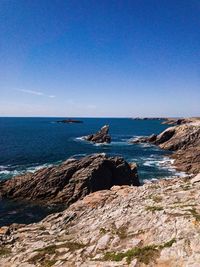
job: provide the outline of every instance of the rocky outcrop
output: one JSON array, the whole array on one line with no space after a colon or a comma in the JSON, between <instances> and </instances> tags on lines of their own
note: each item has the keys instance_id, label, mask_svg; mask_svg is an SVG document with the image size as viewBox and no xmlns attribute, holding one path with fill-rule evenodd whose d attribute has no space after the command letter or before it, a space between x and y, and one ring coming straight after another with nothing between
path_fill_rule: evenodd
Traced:
<instances>
[{"instance_id":1,"label":"rocky outcrop","mask_svg":"<svg viewBox=\"0 0 200 267\"><path fill-rule=\"evenodd\" d=\"M196 173L200 172L200 121L194 121L194 122L168 128L164 131L158 135L152 135L149 137L143 137L132 141L132 143L148 142L157 145L161 148L166 150L170 150L176 152L172 156L175 160L174 164L178 170L185 171L189 173Z\"/></svg>"},{"instance_id":2,"label":"rocky outcrop","mask_svg":"<svg viewBox=\"0 0 200 267\"><path fill-rule=\"evenodd\" d=\"M166 118L162 124L173 125L179 125L189 123L196 122L194 121L200 120L200 118L196 117L198 118Z\"/></svg>"},{"instance_id":3,"label":"rocky outcrop","mask_svg":"<svg viewBox=\"0 0 200 267\"><path fill-rule=\"evenodd\" d=\"M109 125L106 125L102 127L97 133L89 135L84 137L84 141L85 140L95 143L110 143L111 141L111 136L109 134Z\"/></svg>"},{"instance_id":4,"label":"rocky outcrop","mask_svg":"<svg viewBox=\"0 0 200 267\"><path fill-rule=\"evenodd\" d=\"M70 159L58 166L41 169L34 173L28 173L24 175L18 176L6 181L0 182L0 197L3 198L18 200L27 200L47 204L64 204L68 205L74 202L88 194L100 190L108 189L115 185L139 185L139 181L137 173L137 167L134 165L130 166L123 158L117 157L108 157L104 154L97 154L85 157L79 160L74 159Z\"/></svg>"},{"instance_id":5,"label":"rocky outcrop","mask_svg":"<svg viewBox=\"0 0 200 267\"><path fill-rule=\"evenodd\" d=\"M129 141L129 143L141 143L150 142L154 142L156 140L157 136L154 134L153 134L150 136L144 137L146 136L142 137L138 137Z\"/></svg>"},{"instance_id":6,"label":"rocky outcrop","mask_svg":"<svg viewBox=\"0 0 200 267\"><path fill-rule=\"evenodd\" d=\"M0 267L43 267L48 266L71 267L136 267L198 267L200 262L200 235L199 231L200 223L200 183L198 178L194 181L187 179L175 179L173 180L160 180L159 182L146 184L140 187L121 186L115 186L108 190L98 191L87 196L82 200L75 203L63 212L48 216L41 222L25 226L14 225L0 229Z\"/></svg>"}]
</instances>

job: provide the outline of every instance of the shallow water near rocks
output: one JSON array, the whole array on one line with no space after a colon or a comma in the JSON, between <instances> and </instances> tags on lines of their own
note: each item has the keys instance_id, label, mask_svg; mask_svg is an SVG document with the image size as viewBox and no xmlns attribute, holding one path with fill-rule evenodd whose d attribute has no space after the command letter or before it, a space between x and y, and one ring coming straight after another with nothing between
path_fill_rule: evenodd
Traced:
<instances>
[{"instance_id":1,"label":"shallow water near rocks","mask_svg":"<svg viewBox=\"0 0 200 267\"><path fill-rule=\"evenodd\" d=\"M169 153L149 144L130 144L128 141L132 138L139 136L146 136L153 133L157 134L167 128L167 125L162 125L160 120L134 120L126 118L80 118L84 122L79 124L73 123L69 124L57 123L55 122L63 118L0 118L0 180L4 179L8 179L15 175L19 175L28 171L33 172L41 168L54 164L58 164L70 157L79 158L94 153L105 153L111 156L121 156L130 162L136 162L138 165L138 171L141 181L164 178L177 175L176 171L171 166L171 162L168 157ZM52 211L52 208L40 208L36 206L25 206L17 204L13 203L8 205L6 202L0 202L0 225L16 222L26 223L39 220ZM82 140L81 137L97 131L105 124L109 124L112 140L111 144L105 145L95 145ZM30 212L29 216L25 215L28 208Z\"/></svg>"}]
</instances>

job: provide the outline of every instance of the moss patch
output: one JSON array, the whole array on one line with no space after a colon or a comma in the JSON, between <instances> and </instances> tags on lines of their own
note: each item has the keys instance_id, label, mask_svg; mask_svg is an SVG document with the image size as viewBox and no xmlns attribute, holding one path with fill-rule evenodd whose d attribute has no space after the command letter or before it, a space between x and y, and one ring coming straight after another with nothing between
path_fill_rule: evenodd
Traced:
<instances>
[{"instance_id":1,"label":"moss patch","mask_svg":"<svg viewBox=\"0 0 200 267\"><path fill-rule=\"evenodd\" d=\"M152 196L152 200L157 203L162 201L162 197L157 195L153 195L155 196Z\"/></svg>"},{"instance_id":2,"label":"moss patch","mask_svg":"<svg viewBox=\"0 0 200 267\"><path fill-rule=\"evenodd\" d=\"M195 219L196 221L200 222L200 214L195 210L197 209L193 208L188 210Z\"/></svg>"},{"instance_id":3,"label":"moss patch","mask_svg":"<svg viewBox=\"0 0 200 267\"><path fill-rule=\"evenodd\" d=\"M163 210L163 207L159 206L147 206L146 209L146 211L150 211L154 212L155 211L159 211Z\"/></svg>"},{"instance_id":4,"label":"moss patch","mask_svg":"<svg viewBox=\"0 0 200 267\"><path fill-rule=\"evenodd\" d=\"M27 261L32 264L41 263L39 264L43 267L48 267L52 266L55 262L56 261L47 259L47 257L54 254L57 255L56 249L63 248L69 248L69 251L73 252L77 250L85 247L86 245L76 242L66 242L66 243L59 245L51 245L40 249L34 250L39 253Z\"/></svg>"},{"instance_id":5,"label":"moss patch","mask_svg":"<svg viewBox=\"0 0 200 267\"><path fill-rule=\"evenodd\" d=\"M100 228L99 232L102 234L106 234L108 231L104 228Z\"/></svg>"},{"instance_id":6,"label":"moss patch","mask_svg":"<svg viewBox=\"0 0 200 267\"><path fill-rule=\"evenodd\" d=\"M139 262L143 263L148 264L152 261L154 261L157 256L159 255L159 251L155 245L150 245L152 246L146 246L142 248L137 247L129 250L125 252L121 252L117 253L113 252L107 252L104 256L104 260L109 261L107 260L114 261L120 261L124 258L126 258L127 263L130 264L133 258L137 258Z\"/></svg>"},{"instance_id":7,"label":"moss patch","mask_svg":"<svg viewBox=\"0 0 200 267\"><path fill-rule=\"evenodd\" d=\"M118 235L120 239L125 239L127 236L127 227L123 226L119 227L117 230L116 228L115 234L117 234Z\"/></svg>"},{"instance_id":8,"label":"moss patch","mask_svg":"<svg viewBox=\"0 0 200 267\"><path fill-rule=\"evenodd\" d=\"M150 245L142 247L136 247L126 251L127 252L106 252L102 260L107 261L120 261L125 258L126 258L127 263L130 264L133 259L135 258L139 261L137 262L143 263L147 265L151 262L155 262L156 259L159 255L161 250L165 248L170 247L176 242L176 239L171 239L171 240L163 244L159 245Z\"/></svg>"},{"instance_id":9,"label":"moss patch","mask_svg":"<svg viewBox=\"0 0 200 267\"><path fill-rule=\"evenodd\" d=\"M176 239L175 238L171 239L171 240L167 242L162 245L159 246L160 249L162 249L170 247L176 242Z\"/></svg>"},{"instance_id":10,"label":"moss patch","mask_svg":"<svg viewBox=\"0 0 200 267\"><path fill-rule=\"evenodd\" d=\"M9 248L4 247L0 247L0 257L7 257L10 253L11 255L11 249Z\"/></svg>"}]
</instances>

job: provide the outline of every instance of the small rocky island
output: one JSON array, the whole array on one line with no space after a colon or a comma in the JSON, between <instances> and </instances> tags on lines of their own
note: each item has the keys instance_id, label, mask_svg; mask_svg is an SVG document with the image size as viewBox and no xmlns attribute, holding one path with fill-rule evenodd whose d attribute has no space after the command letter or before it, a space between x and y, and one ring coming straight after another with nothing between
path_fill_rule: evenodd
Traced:
<instances>
[{"instance_id":1,"label":"small rocky island","mask_svg":"<svg viewBox=\"0 0 200 267\"><path fill-rule=\"evenodd\" d=\"M83 123L83 121L82 120L70 119L65 119L56 121L58 123Z\"/></svg>"},{"instance_id":2,"label":"small rocky island","mask_svg":"<svg viewBox=\"0 0 200 267\"><path fill-rule=\"evenodd\" d=\"M104 125L97 133L88 135L88 136L83 137L84 140L89 141L95 143L110 143L111 141L111 136L109 134L109 125Z\"/></svg>"}]
</instances>

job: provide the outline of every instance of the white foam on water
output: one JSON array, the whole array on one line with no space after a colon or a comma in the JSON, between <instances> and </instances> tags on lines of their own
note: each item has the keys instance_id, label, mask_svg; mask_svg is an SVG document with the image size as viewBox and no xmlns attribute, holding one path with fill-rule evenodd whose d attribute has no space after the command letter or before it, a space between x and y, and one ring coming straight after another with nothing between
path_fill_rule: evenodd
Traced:
<instances>
[{"instance_id":1,"label":"white foam on water","mask_svg":"<svg viewBox=\"0 0 200 267\"><path fill-rule=\"evenodd\" d=\"M18 170L17 169L13 170L10 170L9 167L11 165L7 166L3 166L3 169L2 167L1 165L0 175L1 176L4 178L9 177L13 177L19 175L21 175L27 173L33 173L39 170L44 168L53 166L53 164L43 164L41 165L33 166L25 168L25 167ZM0 176L0 180L1 180L1 178ZM17 167L16 165L15 167Z\"/></svg>"},{"instance_id":2,"label":"white foam on water","mask_svg":"<svg viewBox=\"0 0 200 267\"><path fill-rule=\"evenodd\" d=\"M91 143L92 145L97 146L108 146L112 144L104 143Z\"/></svg>"},{"instance_id":3,"label":"white foam on water","mask_svg":"<svg viewBox=\"0 0 200 267\"><path fill-rule=\"evenodd\" d=\"M147 147L151 147L151 148L155 145L153 145L149 143L139 143L140 146L146 148Z\"/></svg>"},{"instance_id":4,"label":"white foam on water","mask_svg":"<svg viewBox=\"0 0 200 267\"><path fill-rule=\"evenodd\" d=\"M79 154L75 154L70 157L70 158L74 158L87 156L87 154L85 153L81 153Z\"/></svg>"},{"instance_id":5,"label":"white foam on water","mask_svg":"<svg viewBox=\"0 0 200 267\"><path fill-rule=\"evenodd\" d=\"M82 137L76 137L75 140L80 140L78 141L82 140L80 141L87 141L83 138L85 138L85 136L80 136Z\"/></svg>"},{"instance_id":6,"label":"white foam on water","mask_svg":"<svg viewBox=\"0 0 200 267\"><path fill-rule=\"evenodd\" d=\"M54 165L52 164L44 164L37 166L29 167L25 170L23 170L23 174L25 172L29 172L33 173L39 170L44 168L51 167Z\"/></svg>"},{"instance_id":7,"label":"white foam on water","mask_svg":"<svg viewBox=\"0 0 200 267\"><path fill-rule=\"evenodd\" d=\"M1 174L4 175L11 175L15 176L21 173L19 172L21 171L13 170L3 170L1 171L0 172L0 176Z\"/></svg>"}]
</instances>

